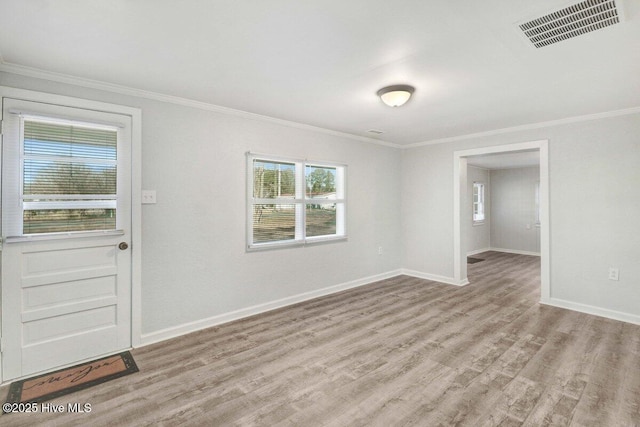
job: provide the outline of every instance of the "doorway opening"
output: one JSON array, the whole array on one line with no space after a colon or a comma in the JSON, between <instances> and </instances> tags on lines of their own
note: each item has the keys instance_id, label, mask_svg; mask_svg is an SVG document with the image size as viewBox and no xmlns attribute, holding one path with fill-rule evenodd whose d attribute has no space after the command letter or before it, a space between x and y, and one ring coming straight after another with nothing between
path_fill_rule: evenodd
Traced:
<instances>
[{"instance_id":1,"label":"doorway opening","mask_svg":"<svg viewBox=\"0 0 640 427\"><path fill-rule=\"evenodd\" d=\"M467 261L468 245L464 231L467 224L469 205L466 200L471 197L468 190L468 170L469 162L478 157L501 154L513 154L535 152L539 153L539 182L537 200L539 214L537 220L540 235L541 287L541 302L547 302L550 298L550 235L549 212L549 178L548 155L548 140L539 140L528 142L511 144L458 151L454 152L454 277L457 284L464 285L469 283L467 275Z\"/></svg>"}]
</instances>

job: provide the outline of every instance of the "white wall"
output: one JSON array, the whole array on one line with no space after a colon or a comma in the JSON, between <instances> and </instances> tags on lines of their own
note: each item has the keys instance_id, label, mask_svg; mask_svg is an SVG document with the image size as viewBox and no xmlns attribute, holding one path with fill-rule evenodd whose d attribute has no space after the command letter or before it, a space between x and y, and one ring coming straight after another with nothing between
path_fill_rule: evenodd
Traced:
<instances>
[{"instance_id":1,"label":"white wall","mask_svg":"<svg viewBox=\"0 0 640 427\"><path fill-rule=\"evenodd\" d=\"M400 232L400 150L333 135L167 103L0 72L0 85L91 99L142 108L143 121L142 162L142 188L157 190L157 204L142 206L142 322L143 336L159 338L171 335L171 330L177 328L182 332L211 318L251 307L400 269L401 255ZM245 249L246 151L344 163L348 165L347 188L347 223L348 241L314 246L246 253ZM383 255L378 255L378 246L383 246Z\"/></svg>"},{"instance_id":2,"label":"white wall","mask_svg":"<svg viewBox=\"0 0 640 427\"><path fill-rule=\"evenodd\" d=\"M466 225L464 233L467 240L467 253L476 253L490 248L491 244L490 240L491 230L491 207L492 193L490 179L490 171L485 169L468 165L467 172L467 197L465 201L465 210L468 214L465 219ZM473 182L482 182L485 186L485 221L481 224L473 224L473 206L472 202L473 194Z\"/></svg>"},{"instance_id":3,"label":"white wall","mask_svg":"<svg viewBox=\"0 0 640 427\"><path fill-rule=\"evenodd\" d=\"M636 114L469 139L402 150L347 139L343 137L141 98L0 72L0 85L22 88L138 107L143 111L143 188L157 190L158 204L143 206L142 315L143 332L150 336L242 309L403 268L453 279L453 151L549 138L550 164L551 294L554 303L621 314L632 320L640 320L640 222L636 219L640 206L640 114ZM348 163L348 242L302 248L245 253L245 154L247 150ZM618 283L606 279L609 265L621 269ZM384 255L377 255L377 246L384 246Z\"/></svg>"},{"instance_id":4,"label":"white wall","mask_svg":"<svg viewBox=\"0 0 640 427\"><path fill-rule=\"evenodd\" d=\"M536 184L539 180L539 167L534 167L491 170L490 175L493 196L490 201L492 215L490 220L491 248L504 250L540 254L540 229L535 225L536 217L536 207L535 198Z\"/></svg>"},{"instance_id":5,"label":"white wall","mask_svg":"<svg viewBox=\"0 0 640 427\"><path fill-rule=\"evenodd\" d=\"M618 317L640 322L640 222L637 218L640 203L640 113L589 121L467 139L444 144L430 145L404 150L402 154L402 203L403 267L415 271L453 278L453 151L544 139L549 139L550 212L550 249L551 299L557 304ZM620 280L616 282L606 279L609 265L620 268Z\"/></svg>"}]
</instances>

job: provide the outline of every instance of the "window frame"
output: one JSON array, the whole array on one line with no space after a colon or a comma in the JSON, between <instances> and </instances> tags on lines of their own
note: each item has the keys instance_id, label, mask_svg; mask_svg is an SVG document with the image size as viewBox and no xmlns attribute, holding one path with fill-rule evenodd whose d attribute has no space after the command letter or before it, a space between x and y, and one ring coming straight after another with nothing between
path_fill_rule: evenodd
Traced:
<instances>
[{"instance_id":1,"label":"window frame","mask_svg":"<svg viewBox=\"0 0 640 427\"><path fill-rule=\"evenodd\" d=\"M121 128L111 125L107 125L71 120L66 120L44 116L21 114L19 119L20 133L19 139L20 161L19 193L21 207L23 214L28 211L49 210L100 209L111 209L115 211L116 220L113 228L89 230L60 231L37 233L24 233L23 217L17 218L23 236L53 235L61 233L104 232L111 232L117 230L117 202L118 196L117 191L113 194L39 194L25 195L25 163L30 160L50 160L54 162L68 162L81 165L90 164L102 164L116 167L116 186L117 184L117 144L116 148L116 158L111 160L88 158L70 158L54 155L46 156L29 154L25 153L25 122L29 121L33 122L72 126L108 130L116 133L116 140L121 139L119 133ZM25 201L29 199L39 199L43 200L31 201Z\"/></svg>"},{"instance_id":2,"label":"window frame","mask_svg":"<svg viewBox=\"0 0 640 427\"><path fill-rule=\"evenodd\" d=\"M248 152L246 169L247 173L246 218L246 251L255 251L287 247L293 247L328 242L342 241L347 240L347 177L347 165L335 162L319 161ZM330 199L336 206L336 233L331 235L307 236L307 205L320 204L317 199L308 198L305 173L308 166L332 168L336 168L336 199ZM264 242L253 242L254 234L253 220L254 206L263 204L286 205L295 205L294 239ZM253 165L256 160L261 161L294 164L295 192L294 197L279 197L260 199L254 197L254 170Z\"/></svg>"},{"instance_id":3,"label":"window frame","mask_svg":"<svg viewBox=\"0 0 640 427\"><path fill-rule=\"evenodd\" d=\"M129 169L120 167L119 159L124 159L125 165L132 161L132 153L124 153L133 138L132 114L128 113L95 108L85 108L81 106L67 105L63 102L56 103L3 96L3 101L7 101L8 105L3 103L3 168L2 175L3 181L2 208L2 243L9 243L27 241L51 240L108 235L124 235L122 220L131 216L132 207L121 209L125 200L132 200L134 188L122 185L125 174L133 181L133 172ZM78 195L74 205L63 200L52 203L44 201L40 202L26 201L24 197L24 119L31 119L64 125L73 125L114 130L117 134L116 158L118 163L116 170L117 190L115 220L115 228L90 230L64 231L55 231L39 233L24 233L24 220L25 203L28 211L38 203L44 210L53 208L68 209L78 208L87 209L87 200L78 200L88 195ZM113 205L113 199L105 200L103 195L97 195L101 200L95 200L95 208L102 209L107 208L106 204Z\"/></svg>"},{"instance_id":4,"label":"window frame","mask_svg":"<svg viewBox=\"0 0 640 427\"><path fill-rule=\"evenodd\" d=\"M474 181L472 191L472 219L473 225L481 225L485 223L486 217L486 203L485 186L484 182ZM477 203L475 199L476 193L476 188L478 188L478 200ZM482 217L479 219L475 219L481 215Z\"/></svg>"},{"instance_id":5,"label":"window frame","mask_svg":"<svg viewBox=\"0 0 640 427\"><path fill-rule=\"evenodd\" d=\"M535 184L535 227L539 228L541 223L540 221L541 211L540 213L541 208L540 203L540 181L538 180Z\"/></svg>"}]
</instances>

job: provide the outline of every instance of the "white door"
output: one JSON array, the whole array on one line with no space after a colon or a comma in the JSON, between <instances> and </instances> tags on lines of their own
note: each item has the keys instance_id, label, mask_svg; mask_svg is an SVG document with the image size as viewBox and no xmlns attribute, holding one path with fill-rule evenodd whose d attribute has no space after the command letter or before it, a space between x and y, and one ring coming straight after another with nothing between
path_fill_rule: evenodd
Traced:
<instances>
[{"instance_id":1,"label":"white door","mask_svg":"<svg viewBox=\"0 0 640 427\"><path fill-rule=\"evenodd\" d=\"M123 115L7 98L3 98L2 199L2 357L3 381L13 379L131 348L131 226L131 117Z\"/></svg>"}]
</instances>

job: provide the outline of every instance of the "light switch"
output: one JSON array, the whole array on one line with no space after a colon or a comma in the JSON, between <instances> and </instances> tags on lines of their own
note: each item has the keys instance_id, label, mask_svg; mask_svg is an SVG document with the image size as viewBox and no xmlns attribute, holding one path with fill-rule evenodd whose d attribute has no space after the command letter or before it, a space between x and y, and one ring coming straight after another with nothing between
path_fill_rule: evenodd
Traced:
<instances>
[{"instance_id":1,"label":"light switch","mask_svg":"<svg viewBox=\"0 0 640 427\"><path fill-rule=\"evenodd\" d=\"M156 190L142 190L142 204L156 204Z\"/></svg>"},{"instance_id":2,"label":"light switch","mask_svg":"<svg viewBox=\"0 0 640 427\"><path fill-rule=\"evenodd\" d=\"M609 270L609 277L608 275L609 280L619 281L619 270L618 268L610 267Z\"/></svg>"}]
</instances>

